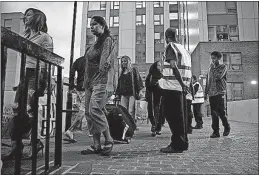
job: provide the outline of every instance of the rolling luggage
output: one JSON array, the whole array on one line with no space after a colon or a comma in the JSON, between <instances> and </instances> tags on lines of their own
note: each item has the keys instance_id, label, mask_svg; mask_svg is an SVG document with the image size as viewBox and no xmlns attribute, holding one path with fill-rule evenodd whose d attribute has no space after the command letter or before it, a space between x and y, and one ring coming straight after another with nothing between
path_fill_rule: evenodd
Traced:
<instances>
[{"instance_id":1,"label":"rolling luggage","mask_svg":"<svg viewBox=\"0 0 259 175\"><path fill-rule=\"evenodd\" d=\"M135 128L136 130L136 125L133 118L131 116L128 112L127 109L120 105L111 104L107 104L105 107L106 113L105 111L109 126L111 135L115 142L117 141L120 142L125 143L129 143L134 134Z\"/></svg>"}]
</instances>

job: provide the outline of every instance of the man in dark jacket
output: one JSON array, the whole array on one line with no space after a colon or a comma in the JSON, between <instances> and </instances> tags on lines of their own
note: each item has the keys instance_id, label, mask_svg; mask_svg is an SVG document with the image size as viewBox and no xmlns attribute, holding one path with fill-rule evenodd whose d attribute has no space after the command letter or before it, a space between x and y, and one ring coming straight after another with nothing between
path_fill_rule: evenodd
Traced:
<instances>
[{"instance_id":1,"label":"man in dark jacket","mask_svg":"<svg viewBox=\"0 0 259 175\"><path fill-rule=\"evenodd\" d=\"M149 74L148 74L145 82L146 90L146 99L148 103L148 117L150 121L152 126L151 127L152 136L161 135L162 118L161 109L160 111L161 106L162 96L161 89L158 84L158 80L163 76L160 70L161 64L160 62L156 62L152 64L149 70Z\"/></svg>"},{"instance_id":2,"label":"man in dark jacket","mask_svg":"<svg viewBox=\"0 0 259 175\"><path fill-rule=\"evenodd\" d=\"M212 63L211 63L207 77L205 92L205 101L209 95L210 106L211 108L212 122L212 126L213 132L210 138L215 138L220 137L219 130L219 116L222 121L224 128L223 136L228 136L230 132L230 126L227 119L225 110L226 108L225 104L226 86L227 82L226 79L227 73L227 69L226 65L222 64L219 64L219 60L221 59L222 55L221 53L217 51L213 51L211 54Z\"/></svg>"}]
</instances>

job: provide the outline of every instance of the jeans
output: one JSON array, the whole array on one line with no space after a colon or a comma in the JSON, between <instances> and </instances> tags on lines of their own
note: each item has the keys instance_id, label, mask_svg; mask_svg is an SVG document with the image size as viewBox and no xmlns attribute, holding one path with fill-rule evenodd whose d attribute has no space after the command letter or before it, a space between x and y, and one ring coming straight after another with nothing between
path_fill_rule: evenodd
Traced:
<instances>
[{"instance_id":1,"label":"jeans","mask_svg":"<svg viewBox=\"0 0 259 175\"><path fill-rule=\"evenodd\" d=\"M155 131L161 131L162 121L161 106L161 102L162 98L161 89L156 88L152 88L154 89L151 89L150 96L148 100L148 117L152 125L153 128L154 126Z\"/></svg>"},{"instance_id":2,"label":"jeans","mask_svg":"<svg viewBox=\"0 0 259 175\"><path fill-rule=\"evenodd\" d=\"M184 108L186 108L186 105L184 105L183 95L182 92L178 91L168 90L163 90L164 104L164 111L165 117L169 125L172 134L171 139L171 147L177 150L187 150L188 148L188 138L186 130L186 125L185 121L186 117L184 117Z\"/></svg>"},{"instance_id":3,"label":"jeans","mask_svg":"<svg viewBox=\"0 0 259 175\"><path fill-rule=\"evenodd\" d=\"M198 125L202 126L203 124L202 115L201 111L201 107L202 103L197 103L193 104L193 107L194 117L197 124Z\"/></svg>"},{"instance_id":4,"label":"jeans","mask_svg":"<svg viewBox=\"0 0 259 175\"><path fill-rule=\"evenodd\" d=\"M223 95L218 95L210 97L209 98L211 110L212 120L212 128L214 132L219 132L219 118L221 119L222 123L225 128L229 128L230 127L226 116L226 111L225 96Z\"/></svg>"},{"instance_id":5,"label":"jeans","mask_svg":"<svg viewBox=\"0 0 259 175\"><path fill-rule=\"evenodd\" d=\"M132 117L135 121L136 120L135 117L135 97L133 96L123 96L122 94L121 99L121 105L127 109L129 113Z\"/></svg>"}]
</instances>

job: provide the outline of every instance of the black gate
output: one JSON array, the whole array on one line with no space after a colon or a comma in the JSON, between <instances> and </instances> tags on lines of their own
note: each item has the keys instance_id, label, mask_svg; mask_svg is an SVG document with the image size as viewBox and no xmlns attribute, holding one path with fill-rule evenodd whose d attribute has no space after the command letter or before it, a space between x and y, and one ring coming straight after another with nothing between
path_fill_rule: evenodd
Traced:
<instances>
[{"instance_id":1,"label":"black gate","mask_svg":"<svg viewBox=\"0 0 259 175\"><path fill-rule=\"evenodd\" d=\"M31 134L31 146L32 150L31 163L31 171L28 172L36 175L37 167L37 152L38 116L38 112L39 108L38 104L39 100L39 86L41 71L40 66L42 63L45 65L47 77L47 94L46 117L45 156L45 164L43 174L47 174L57 168L61 166L62 162L62 112L63 94L62 71L63 67L61 65L65 59L58 55L44 48L3 27L1 27L1 81L2 85L1 94L1 119L3 119L3 109L5 89L6 75L6 65L9 58L7 50L13 50L21 54L20 79L20 84L19 84L21 92L18 103L18 114L14 118L14 134L17 136L15 140L18 149L21 145L22 137L22 126L21 124L27 112L26 108L28 89L28 81L26 67L26 58L31 57L36 60L35 79L34 87L35 91L35 95L34 104L37 104L33 111ZM54 166L49 166L50 158L50 135L48 134L50 131L51 102L51 80L53 77L52 70L56 69L55 85L56 83L56 101L55 135L53 141L55 141L54 148ZM22 162L22 156L18 150L14 154L14 174L21 174Z\"/></svg>"}]
</instances>

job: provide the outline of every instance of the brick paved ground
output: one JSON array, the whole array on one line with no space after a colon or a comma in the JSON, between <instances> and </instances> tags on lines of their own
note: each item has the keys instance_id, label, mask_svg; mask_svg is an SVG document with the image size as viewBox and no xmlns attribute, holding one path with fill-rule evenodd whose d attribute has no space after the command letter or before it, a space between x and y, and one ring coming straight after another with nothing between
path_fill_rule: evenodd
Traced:
<instances>
[{"instance_id":1,"label":"brick paved ground","mask_svg":"<svg viewBox=\"0 0 259 175\"><path fill-rule=\"evenodd\" d=\"M170 134L168 126L164 127L162 135L154 138L150 136L150 126L147 124L140 124L140 130L136 132L135 136L130 144L125 144L115 145L113 152L110 157L105 157L97 155L81 155L80 151L86 148L85 145L89 145L91 141L87 135L83 132L77 133L75 137L79 141L75 144L63 144L63 166L52 174L56 174L115 174L258 174L258 124L253 124L230 121L231 127L231 134L227 137L222 137L215 139L210 139L211 130L210 126L211 120L207 118L204 121L204 128L200 130L194 130L193 134L189 135L189 150L185 152L176 154L164 154L159 152L160 148L169 145ZM223 131L221 126L221 136Z\"/></svg>"}]
</instances>

